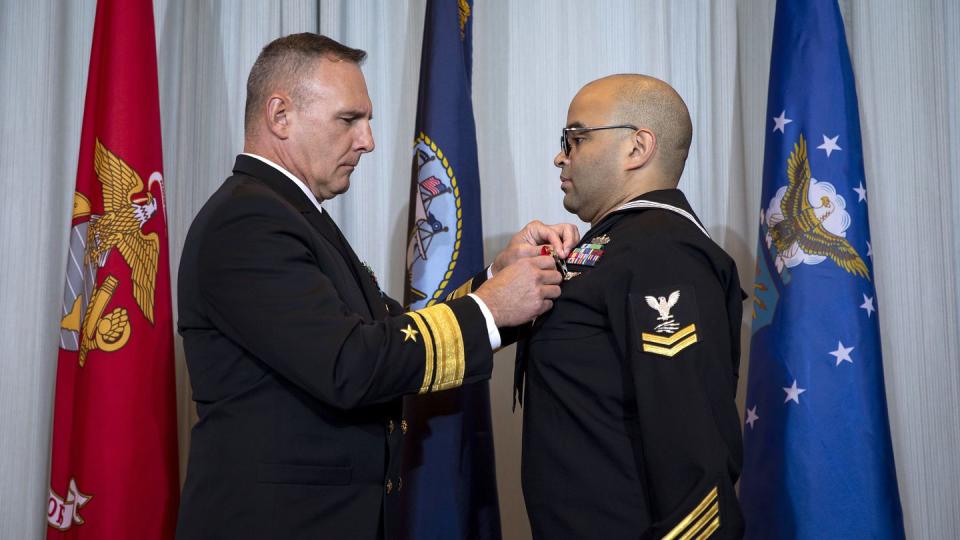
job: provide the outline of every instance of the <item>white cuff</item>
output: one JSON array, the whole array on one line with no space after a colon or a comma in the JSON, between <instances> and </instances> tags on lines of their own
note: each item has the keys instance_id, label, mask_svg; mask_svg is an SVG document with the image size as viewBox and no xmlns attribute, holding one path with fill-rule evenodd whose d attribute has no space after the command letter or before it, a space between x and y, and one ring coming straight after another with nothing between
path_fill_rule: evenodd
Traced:
<instances>
[{"instance_id":1,"label":"white cuff","mask_svg":"<svg viewBox=\"0 0 960 540\"><path fill-rule=\"evenodd\" d=\"M471 293L467 295L476 301L485 319L490 343L491 349L495 351L500 348L502 342L500 334L493 317L492 313L486 305L477 295ZM488 274L490 271L488 267Z\"/></svg>"},{"instance_id":2,"label":"white cuff","mask_svg":"<svg viewBox=\"0 0 960 540\"><path fill-rule=\"evenodd\" d=\"M491 279L493 276L492 264L486 268L486 279Z\"/></svg>"}]
</instances>

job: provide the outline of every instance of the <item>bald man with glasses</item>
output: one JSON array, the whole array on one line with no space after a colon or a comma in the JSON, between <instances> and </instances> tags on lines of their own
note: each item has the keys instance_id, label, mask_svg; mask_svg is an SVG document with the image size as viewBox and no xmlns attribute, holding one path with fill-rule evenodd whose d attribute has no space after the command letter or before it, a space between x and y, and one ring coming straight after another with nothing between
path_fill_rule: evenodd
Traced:
<instances>
[{"instance_id":1,"label":"bald man with glasses","mask_svg":"<svg viewBox=\"0 0 960 540\"><path fill-rule=\"evenodd\" d=\"M734 401L737 383L743 294L735 263L711 238L678 187L691 142L692 128L686 105L673 88L656 78L638 75L615 75L589 83L573 98L556 159L565 208L592 226L561 266L565 279L553 309L535 320L517 348L516 395L523 408L522 484L535 539L740 538L744 527L734 489L742 459L740 420Z\"/></svg>"}]
</instances>

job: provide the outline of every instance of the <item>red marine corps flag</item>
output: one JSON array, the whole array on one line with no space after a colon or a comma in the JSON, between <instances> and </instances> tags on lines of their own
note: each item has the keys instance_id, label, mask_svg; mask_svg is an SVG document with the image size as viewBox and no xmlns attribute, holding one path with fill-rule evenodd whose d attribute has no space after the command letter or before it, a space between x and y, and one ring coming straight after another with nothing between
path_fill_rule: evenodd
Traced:
<instances>
[{"instance_id":1,"label":"red marine corps flag","mask_svg":"<svg viewBox=\"0 0 960 540\"><path fill-rule=\"evenodd\" d=\"M49 497L47 505L47 538L136 539L173 537L178 499L178 474L173 341L164 191L163 186L157 68L152 6L149 0L99 0L97 7L78 163L60 330Z\"/></svg>"}]
</instances>

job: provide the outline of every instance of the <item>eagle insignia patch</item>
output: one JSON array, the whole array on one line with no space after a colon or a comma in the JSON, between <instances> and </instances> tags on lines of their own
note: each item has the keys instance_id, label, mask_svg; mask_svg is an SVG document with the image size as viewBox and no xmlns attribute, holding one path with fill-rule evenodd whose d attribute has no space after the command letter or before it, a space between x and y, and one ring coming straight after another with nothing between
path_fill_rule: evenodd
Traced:
<instances>
[{"instance_id":1,"label":"eagle insignia patch","mask_svg":"<svg viewBox=\"0 0 960 540\"><path fill-rule=\"evenodd\" d=\"M696 323L696 305L692 290L686 286L651 290L641 295L631 295L635 318L639 326L640 344L643 352L669 357L673 357L682 351L698 342L699 338Z\"/></svg>"}]
</instances>

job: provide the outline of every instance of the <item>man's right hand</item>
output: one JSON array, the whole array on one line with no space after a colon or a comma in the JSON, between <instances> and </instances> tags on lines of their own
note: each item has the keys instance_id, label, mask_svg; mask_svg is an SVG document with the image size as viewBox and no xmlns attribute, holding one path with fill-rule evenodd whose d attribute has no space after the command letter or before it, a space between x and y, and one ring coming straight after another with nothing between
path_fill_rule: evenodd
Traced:
<instances>
[{"instance_id":1,"label":"man's right hand","mask_svg":"<svg viewBox=\"0 0 960 540\"><path fill-rule=\"evenodd\" d=\"M564 259L568 256L570 251L579 241L580 235L576 226L569 223L563 223L550 225L534 220L529 223L513 236L507 246L495 257L491 270L494 275L520 258L539 255L542 245L550 245L558 255Z\"/></svg>"},{"instance_id":2,"label":"man's right hand","mask_svg":"<svg viewBox=\"0 0 960 540\"><path fill-rule=\"evenodd\" d=\"M510 327L525 324L552 308L554 299L560 295L561 274L557 271L554 259L550 256L537 256L520 259L499 271L474 292L484 302L491 312L497 327Z\"/></svg>"}]
</instances>

